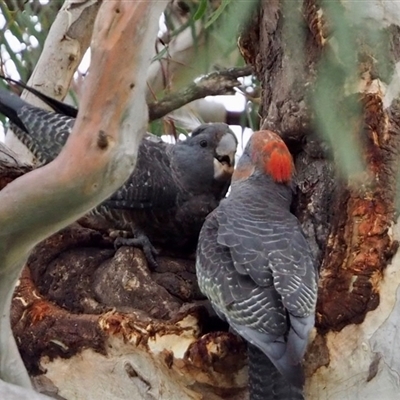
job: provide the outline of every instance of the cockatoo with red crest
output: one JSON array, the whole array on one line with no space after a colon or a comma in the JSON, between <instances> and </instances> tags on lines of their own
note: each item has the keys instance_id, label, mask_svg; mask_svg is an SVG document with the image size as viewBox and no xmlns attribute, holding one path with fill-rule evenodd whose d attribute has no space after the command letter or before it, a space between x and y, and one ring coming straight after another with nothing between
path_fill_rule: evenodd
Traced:
<instances>
[{"instance_id":1,"label":"cockatoo with red crest","mask_svg":"<svg viewBox=\"0 0 400 400\"><path fill-rule=\"evenodd\" d=\"M304 382L302 362L307 347L309 334L314 325L317 290L317 269L310 248L297 219L290 211L292 196L291 183L294 171L293 160L285 144L278 135L270 131L263 130L254 133L248 143L233 175L230 195L207 217L200 234L197 252L196 268L200 289L209 299L217 314L228 322L231 328L249 343L249 380L251 400L282 399L303 399L302 389Z\"/></svg>"}]
</instances>

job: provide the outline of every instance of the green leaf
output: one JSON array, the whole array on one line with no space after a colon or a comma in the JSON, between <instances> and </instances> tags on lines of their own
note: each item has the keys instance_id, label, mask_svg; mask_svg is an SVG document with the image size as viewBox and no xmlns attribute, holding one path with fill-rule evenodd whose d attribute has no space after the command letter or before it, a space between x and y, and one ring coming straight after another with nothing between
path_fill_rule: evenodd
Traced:
<instances>
[{"instance_id":1,"label":"green leaf","mask_svg":"<svg viewBox=\"0 0 400 400\"><path fill-rule=\"evenodd\" d=\"M208 0L201 0L200 4L193 17L193 20L196 21L200 19L204 16L207 9Z\"/></svg>"},{"instance_id":2,"label":"green leaf","mask_svg":"<svg viewBox=\"0 0 400 400\"><path fill-rule=\"evenodd\" d=\"M208 20L205 25L205 27L206 29L210 27L222 14L227 6L233 1L231 0L223 0L220 6L213 12Z\"/></svg>"}]
</instances>

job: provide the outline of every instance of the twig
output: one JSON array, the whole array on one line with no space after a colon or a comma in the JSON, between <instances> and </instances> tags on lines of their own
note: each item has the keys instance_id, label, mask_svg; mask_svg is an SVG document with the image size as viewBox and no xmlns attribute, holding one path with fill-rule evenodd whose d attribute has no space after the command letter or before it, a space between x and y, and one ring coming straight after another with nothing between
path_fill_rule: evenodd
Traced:
<instances>
[{"instance_id":1,"label":"twig","mask_svg":"<svg viewBox=\"0 0 400 400\"><path fill-rule=\"evenodd\" d=\"M253 70L251 66L247 66L245 67L228 69L209 73L185 88L177 92L166 95L163 99L148 103L149 111L149 119L152 121L161 118L171 112L195 100L208 96L232 93L233 89L241 85L237 78L247 76L252 74Z\"/></svg>"}]
</instances>

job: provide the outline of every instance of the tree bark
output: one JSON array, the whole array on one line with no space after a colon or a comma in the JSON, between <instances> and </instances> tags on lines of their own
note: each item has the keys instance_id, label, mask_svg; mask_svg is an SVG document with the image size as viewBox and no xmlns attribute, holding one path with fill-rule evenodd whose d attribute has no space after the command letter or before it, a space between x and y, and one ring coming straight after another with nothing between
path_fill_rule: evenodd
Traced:
<instances>
[{"instance_id":1,"label":"tree bark","mask_svg":"<svg viewBox=\"0 0 400 400\"><path fill-rule=\"evenodd\" d=\"M12 337L9 318L12 293L21 270L33 246L51 234L68 225L105 199L125 181L134 168L138 147L147 123L147 113L145 99L146 84L140 79L150 64L149 44L155 38L158 26L157 21L163 9L163 4L156 2L147 3L139 2L108 1L103 4L96 26L96 34L92 45L94 63L87 81L80 112L68 141L61 153L52 163L28 173L9 183L0 193L0 218L2 229L0 237L0 307L1 311L0 326L0 377L8 382L28 387L30 383ZM126 44L126 35L136 38L143 47L140 53ZM120 88L117 100L113 95L116 87ZM120 74L110 74L118 66ZM121 67L118 60L123 57L125 62Z\"/></svg>"},{"instance_id":2,"label":"tree bark","mask_svg":"<svg viewBox=\"0 0 400 400\"><path fill-rule=\"evenodd\" d=\"M202 77L196 82L194 82L182 90L170 94L163 97L161 100L148 103L149 109L149 117L150 121L161 118L173 111L195 100L201 99L207 96L212 96L230 94L234 94L233 89L241 84L237 78L247 76L252 74L252 69L248 67L244 67L242 68L232 68L213 72Z\"/></svg>"},{"instance_id":3,"label":"tree bark","mask_svg":"<svg viewBox=\"0 0 400 400\"><path fill-rule=\"evenodd\" d=\"M394 352L400 345L400 338L396 330L399 314L397 297L400 286L399 257L396 253L399 234L395 216L397 178L399 167L400 127L398 93L397 71L400 54L398 37L400 25L400 8L397 3L372 1L360 3L305 0L294 5L290 2L275 0L262 3L260 14L254 14L254 26L241 39L242 52L255 67L263 89L262 110L262 127L278 132L284 138L296 157L297 181L297 194L294 206L321 266L315 333L306 358L307 383L306 399L354 399L397 398L399 390L398 376L400 367ZM346 148L351 149L349 158Z\"/></svg>"}]
</instances>

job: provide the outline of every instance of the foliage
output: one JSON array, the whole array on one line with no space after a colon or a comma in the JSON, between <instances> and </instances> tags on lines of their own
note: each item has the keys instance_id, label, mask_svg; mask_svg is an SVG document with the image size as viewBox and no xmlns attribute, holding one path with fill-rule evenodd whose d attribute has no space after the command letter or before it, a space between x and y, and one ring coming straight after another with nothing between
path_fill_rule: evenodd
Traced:
<instances>
[{"instance_id":1,"label":"foliage","mask_svg":"<svg viewBox=\"0 0 400 400\"><path fill-rule=\"evenodd\" d=\"M0 34L4 39L0 47L0 66L2 73L5 73L5 64L8 59L14 64L13 66L16 70L23 81L27 81L36 63L43 48L43 45L51 25L58 11L62 5L62 1L52 1L44 4L43 0L31 0L28 2L20 0L4 0L4 2L0 2L0 11L4 19L3 24L0 29Z\"/></svg>"},{"instance_id":2,"label":"foliage","mask_svg":"<svg viewBox=\"0 0 400 400\"><path fill-rule=\"evenodd\" d=\"M58 0L49 2L41 0L5 0L0 2L0 37L4 39L0 41L0 73L3 75L18 75L22 81L27 82L42 51L45 39L58 11L61 7L63 2ZM6 88L7 84L0 79L0 88ZM0 122L5 123L5 117L0 114Z\"/></svg>"}]
</instances>

